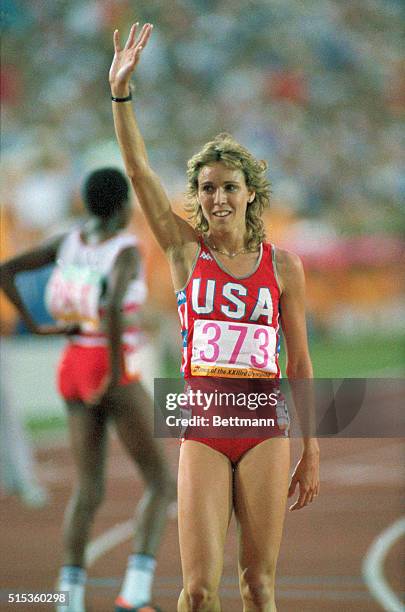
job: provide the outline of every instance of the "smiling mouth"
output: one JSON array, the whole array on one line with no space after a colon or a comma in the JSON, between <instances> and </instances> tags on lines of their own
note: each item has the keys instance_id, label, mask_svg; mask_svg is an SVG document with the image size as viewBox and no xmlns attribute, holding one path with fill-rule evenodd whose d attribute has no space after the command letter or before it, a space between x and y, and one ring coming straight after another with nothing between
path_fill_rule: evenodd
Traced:
<instances>
[{"instance_id":1,"label":"smiling mouth","mask_svg":"<svg viewBox=\"0 0 405 612\"><path fill-rule=\"evenodd\" d=\"M224 210L226 211L220 210L222 211L216 211L212 213L213 216L220 217L225 217L231 214L231 211L229 210Z\"/></svg>"}]
</instances>

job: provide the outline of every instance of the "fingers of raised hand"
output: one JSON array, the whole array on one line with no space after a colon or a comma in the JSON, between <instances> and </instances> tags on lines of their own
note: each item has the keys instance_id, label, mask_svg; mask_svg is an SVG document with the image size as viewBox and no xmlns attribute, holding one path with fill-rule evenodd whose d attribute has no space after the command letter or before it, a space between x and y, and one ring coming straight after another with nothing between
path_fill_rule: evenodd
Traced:
<instances>
[{"instance_id":1,"label":"fingers of raised hand","mask_svg":"<svg viewBox=\"0 0 405 612\"><path fill-rule=\"evenodd\" d=\"M137 28L138 28L139 22L135 22L131 27L128 37L127 41L124 48L126 50L132 47L135 41Z\"/></svg>"},{"instance_id":2,"label":"fingers of raised hand","mask_svg":"<svg viewBox=\"0 0 405 612\"><path fill-rule=\"evenodd\" d=\"M113 34L113 38L114 48L115 53L119 53L121 51L120 40L120 35L118 30L115 30Z\"/></svg>"},{"instance_id":3,"label":"fingers of raised hand","mask_svg":"<svg viewBox=\"0 0 405 612\"><path fill-rule=\"evenodd\" d=\"M140 45L141 49L145 47L152 33L153 28L153 24L147 23L142 28L138 43Z\"/></svg>"},{"instance_id":4,"label":"fingers of raised hand","mask_svg":"<svg viewBox=\"0 0 405 612\"><path fill-rule=\"evenodd\" d=\"M136 36L139 22L135 22L131 27L124 49L125 51L130 50L137 52L143 49L146 45L151 35L153 29L153 25L149 23L144 24L138 37ZM121 51L119 43L119 35L117 30L114 34L114 43L116 51Z\"/></svg>"}]
</instances>

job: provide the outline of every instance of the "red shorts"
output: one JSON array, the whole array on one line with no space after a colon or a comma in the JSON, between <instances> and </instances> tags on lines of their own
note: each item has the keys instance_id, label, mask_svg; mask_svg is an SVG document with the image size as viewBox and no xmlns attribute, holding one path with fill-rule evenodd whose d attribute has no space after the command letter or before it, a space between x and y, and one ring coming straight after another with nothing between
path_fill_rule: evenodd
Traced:
<instances>
[{"instance_id":1,"label":"red shorts","mask_svg":"<svg viewBox=\"0 0 405 612\"><path fill-rule=\"evenodd\" d=\"M194 438L190 437L182 440L183 443L188 440L193 440L204 444L223 454L230 460L232 464L237 464L239 461L247 451L269 438L261 438L247 439L249 438L232 439L222 438L224 439L206 438Z\"/></svg>"},{"instance_id":2,"label":"red shorts","mask_svg":"<svg viewBox=\"0 0 405 612\"><path fill-rule=\"evenodd\" d=\"M68 344L63 352L58 366L57 379L58 389L60 393L65 400L76 400L85 401L89 399L99 388L110 369L109 362L109 352L107 347L103 346L90 347L72 344ZM125 385L140 379L139 372L129 372L127 367L125 367L126 362L125 355L128 351L124 346L123 350L124 368L124 372L120 380L120 385Z\"/></svg>"},{"instance_id":3,"label":"red shorts","mask_svg":"<svg viewBox=\"0 0 405 612\"><path fill-rule=\"evenodd\" d=\"M187 380L185 392L201 392L204 397L211 394L213 401L206 407L203 400L199 403L193 402L184 412L192 416L209 418L210 413L226 418L238 416L245 418L264 417L272 421L272 425L262 426L249 426L238 430L230 424L215 428L210 425L189 425L182 430L183 441L190 440L198 441L223 454L235 465L246 452L269 438L289 437L289 418L285 399L279 388L278 380L264 381L258 380L230 379L193 377ZM242 404L228 406L227 401L221 406L220 392L230 396L241 396ZM265 397L272 398L272 403L264 406L260 404L255 406L254 412L249 407L249 401L257 398L259 394Z\"/></svg>"}]
</instances>

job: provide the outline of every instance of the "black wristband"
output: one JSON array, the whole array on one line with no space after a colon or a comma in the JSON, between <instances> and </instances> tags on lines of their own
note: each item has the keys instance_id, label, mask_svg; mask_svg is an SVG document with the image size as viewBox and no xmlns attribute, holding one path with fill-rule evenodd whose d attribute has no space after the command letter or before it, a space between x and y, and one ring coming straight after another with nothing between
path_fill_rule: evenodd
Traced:
<instances>
[{"instance_id":1,"label":"black wristband","mask_svg":"<svg viewBox=\"0 0 405 612\"><path fill-rule=\"evenodd\" d=\"M120 98L118 97L111 96L111 100L114 102L118 102L118 103L122 102L126 102L132 100L132 92L130 91L129 95L125 97Z\"/></svg>"}]
</instances>

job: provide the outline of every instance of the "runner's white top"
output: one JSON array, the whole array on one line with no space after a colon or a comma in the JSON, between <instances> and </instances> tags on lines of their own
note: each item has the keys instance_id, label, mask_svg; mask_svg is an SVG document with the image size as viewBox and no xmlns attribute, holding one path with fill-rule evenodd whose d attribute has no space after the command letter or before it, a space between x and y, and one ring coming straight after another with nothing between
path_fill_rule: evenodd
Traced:
<instances>
[{"instance_id":1,"label":"runner's white top","mask_svg":"<svg viewBox=\"0 0 405 612\"><path fill-rule=\"evenodd\" d=\"M125 232L121 232L110 239L94 244L87 244L82 240L80 229L75 229L66 235L59 248L56 265L47 285L45 299L49 311L55 320L62 323L80 323L81 334L72 337L73 343L88 346L98 346L107 344L104 321L106 298L112 271L116 260L120 252L129 247L137 247L138 241L135 236ZM130 283L122 303L122 309L124 313L124 329L122 342L134 347L142 342L142 334L136 322L136 314L140 307L146 300L147 293L143 267L142 265Z\"/></svg>"}]
</instances>

